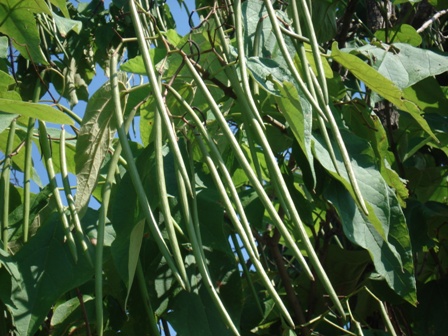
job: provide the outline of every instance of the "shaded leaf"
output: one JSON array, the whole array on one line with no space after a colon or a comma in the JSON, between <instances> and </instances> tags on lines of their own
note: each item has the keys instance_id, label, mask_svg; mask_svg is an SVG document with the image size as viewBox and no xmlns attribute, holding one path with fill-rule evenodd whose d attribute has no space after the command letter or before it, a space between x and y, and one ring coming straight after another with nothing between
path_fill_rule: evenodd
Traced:
<instances>
[{"instance_id":1,"label":"shaded leaf","mask_svg":"<svg viewBox=\"0 0 448 336\"><path fill-rule=\"evenodd\" d=\"M336 20L337 16L336 12L338 9L338 1L318 0L314 0L311 8L311 3L308 5L311 10L312 15L312 19L313 25L317 39L319 43L323 43L329 41L336 35L337 31L337 25Z\"/></svg>"},{"instance_id":2,"label":"shaded leaf","mask_svg":"<svg viewBox=\"0 0 448 336\"><path fill-rule=\"evenodd\" d=\"M53 214L37 233L14 257L21 276L18 281L12 281L11 288L11 304L6 304L15 317L14 323L20 335L33 335L44 320L55 301L64 293L82 284L91 278L94 272L84 255L79 255L76 265L64 241L65 237L62 225L59 220L59 215ZM65 265L62 272L61 265Z\"/></svg>"},{"instance_id":3,"label":"shaded leaf","mask_svg":"<svg viewBox=\"0 0 448 336\"><path fill-rule=\"evenodd\" d=\"M403 180L400 178L395 170L391 169L389 162L387 160L389 153L389 144L386 132L379 118L374 114L369 112L369 110L364 102L359 100L353 100L351 104L347 104L342 107L343 114L345 123L349 126L352 132L358 136L363 138L370 142L376 158L375 162L379 167L381 174L389 186L393 188L396 192L400 202L404 206L404 201L408 196L408 190Z\"/></svg>"},{"instance_id":4,"label":"shaded leaf","mask_svg":"<svg viewBox=\"0 0 448 336\"><path fill-rule=\"evenodd\" d=\"M179 335L186 336L209 335L232 335L232 332L223 323L218 312L213 303L207 301L208 293L206 293L204 288L201 288L199 295L194 293L182 292L180 293L172 300L171 309L167 315L167 319Z\"/></svg>"},{"instance_id":5,"label":"shaded leaf","mask_svg":"<svg viewBox=\"0 0 448 336\"><path fill-rule=\"evenodd\" d=\"M328 199L335 207L340 216L345 234L352 242L368 250L377 271L386 281L389 287L411 304L416 305L417 301L415 280L413 272L413 267L410 240L405 221L395 198L391 198L391 210L395 212L392 215L388 224L390 229L398 225L398 229L391 230L391 234L388 237L390 242L383 239L373 227L371 223L365 220L348 193L338 183L332 183L327 190L325 194ZM402 237L395 237L396 232L407 233ZM399 222L393 222L392 219L399 219ZM391 197L394 194L390 192ZM401 255L397 253L402 251Z\"/></svg>"},{"instance_id":6,"label":"shaded leaf","mask_svg":"<svg viewBox=\"0 0 448 336\"><path fill-rule=\"evenodd\" d=\"M422 335L444 335L448 334L448 325L446 322L446 317L448 314L448 285L446 281L442 280L434 280L427 283L418 285L419 297L419 305L415 313L412 317L412 319L415 324L416 332Z\"/></svg>"},{"instance_id":7,"label":"shaded leaf","mask_svg":"<svg viewBox=\"0 0 448 336\"><path fill-rule=\"evenodd\" d=\"M85 316L87 316L92 328L95 317L95 313L94 298L89 295L83 295L82 298L83 306L81 310L80 299L76 297L70 299L57 306L54 311L51 321L52 331L52 335L65 335L70 332L71 333L76 332L75 329L78 329L80 333L85 324Z\"/></svg>"},{"instance_id":8,"label":"shaded leaf","mask_svg":"<svg viewBox=\"0 0 448 336\"><path fill-rule=\"evenodd\" d=\"M378 273L385 278L391 288L412 304L416 304L415 287L415 280L413 274L413 266L411 254L411 244L404 217L395 195L385 182L372 162L373 156L365 142L353 136L347 139L347 134L342 133L348 150L352 157L352 164L362 193L367 203L370 213L368 217L360 213L348 191L343 189L340 184L333 182L326 189L325 194L328 200L335 206L341 219L346 237L356 244L368 250L372 258ZM314 143L315 156L331 175L345 184L346 183L335 175L335 170L330 166L331 160L323 145L323 140L319 140ZM345 175L339 153L336 149L336 157L342 175Z\"/></svg>"}]
</instances>

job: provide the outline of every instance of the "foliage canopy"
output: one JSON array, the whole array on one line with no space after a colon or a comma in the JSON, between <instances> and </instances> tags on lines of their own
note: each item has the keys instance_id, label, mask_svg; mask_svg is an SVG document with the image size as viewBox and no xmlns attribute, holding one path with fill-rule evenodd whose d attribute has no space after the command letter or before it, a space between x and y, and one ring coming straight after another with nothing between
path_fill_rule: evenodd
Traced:
<instances>
[{"instance_id":1,"label":"foliage canopy","mask_svg":"<svg viewBox=\"0 0 448 336\"><path fill-rule=\"evenodd\" d=\"M180 36L169 6L164 1L112 0L107 9L101 0L75 4L59 0L0 0L0 148L1 152L0 207L0 334L30 335L104 334L148 335L169 334L168 323L180 335L356 335L391 334L446 335L448 251L448 124L446 31L446 1L300 0L290 2L262 0L197 0L190 18L190 33ZM95 78L98 64L110 78L92 95L87 88ZM83 115L71 111L81 101L87 102ZM46 169L35 170L40 159ZM190 14L187 2L178 2Z\"/></svg>"}]
</instances>

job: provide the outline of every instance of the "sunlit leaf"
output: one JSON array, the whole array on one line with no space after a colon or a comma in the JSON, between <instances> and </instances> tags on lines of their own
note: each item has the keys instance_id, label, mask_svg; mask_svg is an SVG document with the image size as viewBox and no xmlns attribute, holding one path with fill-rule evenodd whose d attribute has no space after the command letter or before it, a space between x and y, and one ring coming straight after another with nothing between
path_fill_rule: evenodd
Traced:
<instances>
[{"instance_id":1,"label":"sunlit leaf","mask_svg":"<svg viewBox=\"0 0 448 336\"><path fill-rule=\"evenodd\" d=\"M357 57L347 53L341 52L337 47L336 41L332 46L332 55L333 59L349 70L352 74L360 80L365 83L365 85L395 105L400 109L409 113L430 136L437 141L438 141L436 137L422 115L423 111L411 100L407 98L405 93L391 81Z\"/></svg>"},{"instance_id":2,"label":"sunlit leaf","mask_svg":"<svg viewBox=\"0 0 448 336\"><path fill-rule=\"evenodd\" d=\"M283 82L282 84L277 83L276 88L280 93L280 97L276 97L276 101L280 108L290 128L306 157L310 166L313 177L315 180L315 175L313 163L313 155L311 150L312 132L312 108L310 104L291 82Z\"/></svg>"},{"instance_id":3,"label":"sunlit leaf","mask_svg":"<svg viewBox=\"0 0 448 336\"><path fill-rule=\"evenodd\" d=\"M437 75L446 71L448 64L448 55L441 53L437 53L433 51L415 47L405 43L394 43L390 45L385 44L375 45L369 45L356 50L372 60L372 67L376 69L382 75L390 80L401 89L408 87L428 77Z\"/></svg>"},{"instance_id":4,"label":"sunlit leaf","mask_svg":"<svg viewBox=\"0 0 448 336\"><path fill-rule=\"evenodd\" d=\"M51 2L52 4L60 9L64 16L64 17L69 18L70 16L70 15L67 8L67 4L65 0L51 0Z\"/></svg>"},{"instance_id":5,"label":"sunlit leaf","mask_svg":"<svg viewBox=\"0 0 448 336\"><path fill-rule=\"evenodd\" d=\"M32 0L34 1L24 0L13 1L11 0L1 0L0 4L2 8L0 12L0 32L10 37L12 40L16 49L26 58L38 63L47 64L46 59L40 47L40 39L34 15L36 13L43 13L51 15L51 12L46 3L42 0Z\"/></svg>"},{"instance_id":6,"label":"sunlit leaf","mask_svg":"<svg viewBox=\"0 0 448 336\"><path fill-rule=\"evenodd\" d=\"M110 83L108 82L99 89L89 100L78 137L76 148L75 160L76 164L77 186L76 200L75 203L79 213L87 206L92 192L96 185L100 169L106 154L109 149L114 134L116 129L116 125L113 116L114 104L112 99L112 95ZM119 81L119 90L125 90L124 84Z\"/></svg>"},{"instance_id":7,"label":"sunlit leaf","mask_svg":"<svg viewBox=\"0 0 448 336\"><path fill-rule=\"evenodd\" d=\"M61 17L53 13L53 17L55 21L57 27L62 37L66 37L66 36L69 32L73 30L75 32L79 34L82 28L82 22Z\"/></svg>"},{"instance_id":8,"label":"sunlit leaf","mask_svg":"<svg viewBox=\"0 0 448 336\"><path fill-rule=\"evenodd\" d=\"M72 119L58 110L57 110L47 105L27 102L0 98L0 111L2 112L22 115L28 117L34 118L58 124L64 124L73 125L74 123Z\"/></svg>"},{"instance_id":9,"label":"sunlit leaf","mask_svg":"<svg viewBox=\"0 0 448 336\"><path fill-rule=\"evenodd\" d=\"M411 26L407 24L402 24L396 27L389 28L387 32L389 41L392 40L393 43L407 43L415 47L419 46L422 42L421 36L417 33L416 29ZM386 42L386 29L380 29L375 32L375 37L381 41Z\"/></svg>"}]
</instances>

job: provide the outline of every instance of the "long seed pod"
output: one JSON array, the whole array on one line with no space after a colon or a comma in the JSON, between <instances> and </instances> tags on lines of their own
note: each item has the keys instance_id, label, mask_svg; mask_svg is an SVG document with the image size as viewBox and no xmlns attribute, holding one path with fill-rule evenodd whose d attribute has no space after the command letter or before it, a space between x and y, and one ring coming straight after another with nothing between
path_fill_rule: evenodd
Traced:
<instances>
[{"instance_id":1,"label":"long seed pod","mask_svg":"<svg viewBox=\"0 0 448 336\"><path fill-rule=\"evenodd\" d=\"M160 205L168 235L171 249L173 251L174 259L188 291L190 291L190 288L181 252L179 246L174 226L173 224L171 212L168 200L166 187L166 182L164 170L163 154L162 133L162 129L161 112L157 110L154 123L155 135L155 148L156 164L157 186L159 195L163 195L160 198Z\"/></svg>"},{"instance_id":2,"label":"long seed pod","mask_svg":"<svg viewBox=\"0 0 448 336\"><path fill-rule=\"evenodd\" d=\"M76 210L74 199L72 194L69 181L66 161L65 140L65 131L62 126L60 137L60 163L62 179L65 194L69 208L72 222L75 230L75 236L82 248L83 252L91 266L93 267L93 265L83 231L80 220L78 214Z\"/></svg>"},{"instance_id":3,"label":"long seed pod","mask_svg":"<svg viewBox=\"0 0 448 336\"><path fill-rule=\"evenodd\" d=\"M163 238L153 214L140 177L132 154L132 151L128 142L125 129L123 123L123 118L120 94L118 86L118 77L116 72L117 64L117 54L113 53L110 61L111 81L112 90L114 105L114 113L117 124L117 130L123 153L128 165L127 165L130 176L138 197L139 203L153 237L159 249L173 273L182 288L186 288L183 280L178 270L171 254Z\"/></svg>"},{"instance_id":4,"label":"long seed pod","mask_svg":"<svg viewBox=\"0 0 448 336\"><path fill-rule=\"evenodd\" d=\"M134 1L130 0L130 7L131 15L142 55L147 74L153 89L153 94L159 111L166 129L169 140L169 144L174 156L176 162L182 175L188 191L191 195L193 192L189 180L188 174L178 145L175 133L171 126L171 124L159 84L159 79L154 68L149 51L149 46L145 38L144 30Z\"/></svg>"},{"instance_id":5,"label":"long seed pod","mask_svg":"<svg viewBox=\"0 0 448 336\"><path fill-rule=\"evenodd\" d=\"M0 178L0 194L3 195L3 199L0 204L1 224L1 236L3 243L3 248L6 252L8 249L9 236L8 229L9 225L8 218L9 214L10 188L10 173L12 164L11 153L12 153L15 134L16 123L16 119L13 119L10 126L7 143L6 146L5 157Z\"/></svg>"},{"instance_id":6,"label":"long seed pod","mask_svg":"<svg viewBox=\"0 0 448 336\"><path fill-rule=\"evenodd\" d=\"M53 192L53 196L55 200L62 224L69 249L75 262L78 260L76 244L72 233L70 229L69 223L67 218L65 214L65 210L61 199L57 185L53 163L52 158L50 145L47 132L46 125L44 121L39 120L39 139L42 150L43 156L45 160L45 164L50 184Z\"/></svg>"}]
</instances>

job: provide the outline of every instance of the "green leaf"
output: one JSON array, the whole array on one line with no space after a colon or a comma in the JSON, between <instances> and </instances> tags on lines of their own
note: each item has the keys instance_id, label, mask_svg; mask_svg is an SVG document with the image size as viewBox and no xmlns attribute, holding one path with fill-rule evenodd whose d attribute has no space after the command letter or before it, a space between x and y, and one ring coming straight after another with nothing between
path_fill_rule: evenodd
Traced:
<instances>
[{"instance_id":1,"label":"green leaf","mask_svg":"<svg viewBox=\"0 0 448 336\"><path fill-rule=\"evenodd\" d=\"M428 224L431 220L431 212L429 208L424 204L415 200L409 200L405 209L404 210L409 229L412 246L414 253L418 253L422 251L424 247L432 248L434 244L433 240L429 237L428 232Z\"/></svg>"},{"instance_id":2,"label":"green leaf","mask_svg":"<svg viewBox=\"0 0 448 336\"><path fill-rule=\"evenodd\" d=\"M53 17L54 19L59 32L64 39L68 33L72 30L78 34L79 34L82 28L82 23L81 21L73 20L62 17L59 16L54 13L53 12Z\"/></svg>"},{"instance_id":3,"label":"green leaf","mask_svg":"<svg viewBox=\"0 0 448 336\"><path fill-rule=\"evenodd\" d=\"M365 274L366 269L371 262L371 259L368 253L364 250L353 250L343 249L336 245L329 244L325 259L324 260L324 267L336 291L340 295L348 295L354 292L359 286L360 281Z\"/></svg>"},{"instance_id":4,"label":"green leaf","mask_svg":"<svg viewBox=\"0 0 448 336\"><path fill-rule=\"evenodd\" d=\"M136 56L120 66L120 70L123 71L143 75L147 75L146 69L143 60L141 56ZM153 48L149 50L152 62L156 65L166 57L167 53L165 48Z\"/></svg>"},{"instance_id":5,"label":"green leaf","mask_svg":"<svg viewBox=\"0 0 448 336\"><path fill-rule=\"evenodd\" d=\"M448 334L448 325L446 322L446 317L448 313L448 283L442 279L430 281L424 284L419 284L418 288L419 298L419 304L416 311L412 316L413 322L415 325L415 332L421 335L444 335Z\"/></svg>"},{"instance_id":6,"label":"green leaf","mask_svg":"<svg viewBox=\"0 0 448 336\"><path fill-rule=\"evenodd\" d=\"M328 199L335 207L341 219L345 235L354 243L366 249L369 253L373 261L376 270L386 281L389 287L411 304L416 305L417 303L415 278L414 277L411 245L407 227L402 212L394 195L389 188L387 196L391 196L390 201L387 205L390 209L390 216L385 225L389 226L389 232L388 236L389 242L383 239L373 227L358 210L351 196L337 183L331 183L326 190L325 194Z\"/></svg>"},{"instance_id":7,"label":"green leaf","mask_svg":"<svg viewBox=\"0 0 448 336\"><path fill-rule=\"evenodd\" d=\"M420 127L424 130L438 143L438 140L422 115L423 111L410 99L406 95L402 90L391 81L357 57L347 53L342 52L338 49L336 41L332 46L332 58L347 69L356 77L363 82L369 88L398 107L397 108L407 112L419 123Z\"/></svg>"},{"instance_id":8,"label":"green leaf","mask_svg":"<svg viewBox=\"0 0 448 336\"><path fill-rule=\"evenodd\" d=\"M1 265L3 265L14 280L15 281L20 281L21 275L17 266L17 264L13 258L13 256L9 254L2 249L0 249L0 259ZM9 297L2 297L0 296L0 297L5 303L9 301ZM0 295L1 295L2 291L0 289Z\"/></svg>"},{"instance_id":9,"label":"green leaf","mask_svg":"<svg viewBox=\"0 0 448 336\"><path fill-rule=\"evenodd\" d=\"M411 86L404 89L403 91L408 99L413 102L417 105L419 109L425 112L425 118L428 122L433 130L436 132L437 128L433 126L427 118L430 118L429 113L437 113L443 116L448 109L448 100L441 88L436 79L432 77L428 77Z\"/></svg>"},{"instance_id":10,"label":"green leaf","mask_svg":"<svg viewBox=\"0 0 448 336\"><path fill-rule=\"evenodd\" d=\"M274 81L281 83L285 81L292 82L292 78L287 70L279 66L277 62L267 58L253 57L249 57L246 62L247 67L254 78L264 89L272 94L277 95L279 94L274 85Z\"/></svg>"},{"instance_id":11,"label":"green leaf","mask_svg":"<svg viewBox=\"0 0 448 336\"><path fill-rule=\"evenodd\" d=\"M345 123L346 123L354 134L365 139L370 143L375 154L376 159L375 162L379 166L381 174L389 186L393 188L396 192L400 202L403 206L405 205L404 201L408 196L408 190L403 180L398 175L396 171L390 168L390 164L387 160L389 153L389 144L386 132L380 120L376 115L371 113L365 102L355 99L349 104L345 104L342 108Z\"/></svg>"},{"instance_id":12,"label":"green leaf","mask_svg":"<svg viewBox=\"0 0 448 336\"><path fill-rule=\"evenodd\" d=\"M154 97L149 97L147 101L141 106L140 111L140 138L144 146L146 146L150 143L152 139L151 140L152 131L154 123L156 110L156 103Z\"/></svg>"},{"instance_id":13,"label":"green leaf","mask_svg":"<svg viewBox=\"0 0 448 336\"><path fill-rule=\"evenodd\" d=\"M323 140L316 139L314 144L315 156L333 177L340 180L343 184L333 182L325 189L325 197L334 205L340 216L347 238L356 244L368 250L379 274L384 277L391 288L412 304L416 304L415 287L415 280L413 276L413 266L410 239L404 216L393 191L387 186L373 163L373 154L367 143L353 136L348 137L346 132L342 132L348 150L352 157L352 163L362 192L367 202L370 213L368 217L360 213L348 191L343 189L342 185L346 183L335 174L335 170L330 165L331 159L323 146ZM337 150L336 157L342 173L342 161Z\"/></svg>"},{"instance_id":14,"label":"green leaf","mask_svg":"<svg viewBox=\"0 0 448 336\"><path fill-rule=\"evenodd\" d=\"M62 70L63 78L57 73L52 74L52 81L55 87L60 94L70 102L70 107L72 108L78 103L79 99L86 101L89 99L88 86L85 80L86 78L88 81L87 75L81 76L80 70L78 68L80 65L78 61L73 56L69 61L64 63L56 61L55 62Z\"/></svg>"},{"instance_id":15,"label":"green leaf","mask_svg":"<svg viewBox=\"0 0 448 336\"><path fill-rule=\"evenodd\" d=\"M311 8L311 2L309 5L311 9L312 16L312 20L316 36L319 43L323 43L328 41L332 39L336 34L338 29L336 21L337 16L336 11L339 10L338 5L338 1L318 0L313 0Z\"/></svg>"},{"instance_id":16,"label":"green leaf","mask_svg":"<svg viewBox=\"0 0 448 336\"><path fill-rule=\"evenodd\" d=\"M14 46L24 57L36 63L48 64L40 46L40 39L34 15L36 13L52 14L44 0L21 0L17 1L5 0L0 0L0 6L2 9L0 12L0 32L8 36L12 39Z\"/></svg>"},{"instance_id":17,"label":"green leaf","mask_svg":"<svg viewBox=\"0 0 448 336\"><path fill-rule=\"evenodd\" d=\"M127 259L128 270L127 287L128 289L124 306L126 307L126 302L129 296L131 289L137 266L139 259L140 250L142 243L145 225L145 220L140 220L133 228L130 235L129 244L128 261Z\"/></svg>"},{"instance_id":18,"label":"green leaf","mask_svg":"<svg viewBox=\"0 0 448 336\"><path fill-rule=\"evenodd\" d=\"M223 336L232 335L232 332L224 325L216 308L215 305L208 300L208 294L202 286L198 294L185 292L178 293L170 305L170 311L167 315L167 319L176 331L180 334L186 336L209 335Z\"/></svg>"},{"instance_id":19,"label":"green leaf","mask_svg":"<svg viewBox=\"0 0 448 336\"><path fill-rule=\"evenodd\" d=\"M388 203L388 187L378 170L375 162L373 150L366 141L351 134L346 131L340 130L350 156L355 175L358 181L361 192L367 202L367 207L369 210L369 216L364 219L372 225L383 240L387 240L388 230L388 226L390 215L390 209ZM336 158L337 170L333 164L330 155L326 149L325 142L317 133L314 137L314 156L333 178L340 181L345 188L354 198L352 189L347 175L344 169L344 164L339 149L333 146Z\"/></svg>"},{"instance_id":20,"label":"green leaf","mask_svg":"<svg viewBox=\"0 0 448 336\"><path fill-rule=\"evenodd\" d=\"M278 63L281 68L288 69L288 67L279 47L273 31L271 21L266 19L267 13L263 2L255 0L250 0L242 2L242 9L244 29L243 33L245 44L247 48L246 53L248 57L252 56L270 59ZM292 44L292 39L285 39L286 45L292 56L297 52L293 43ZM286 22L291 21L290 20L283 11L277 11L276 13L280 19L282 19ZM254 49L256 39L259 39L258 50Z\"/></svg>"},{"instance_id":21,"label":"green leaf","mask_svg":"<svg viewBox=\"0 0 448 336\"><path fill-rule=\"evenodd\" d=\"M0 58L2 58L6 59L8 54L9 45L8 41L8 37L4 36L0 36Z\"/></svg>"},{"instance_id":22,"label":"green leaf","mask_svg":"<svg viewBox=\"0 0 448 336\"><path fill-rule=\"evenodd\" d=\"M311 148L312 134L312 109L311 105L296 87L291 82L284 82L281 84L276 82L276 87L279 92L281 97L275 97L276 101L280 108L293 134L305 155L310 166L314 181L316 179L313 162L313 156Z\"/></svg>"},{"instance_id":23,"label":"green leaf","mask_svg":"<svg viewBox=\"0 0 448 336\"><path fill-rule=\"evenodd\" d=\"M67 8L67 2L64 0L51 0L51 2L52 4L60 9L64 16L64 17L69 18L70 16L70 15Z\"/></svg>"},{"instance_id":24,"label":"green leaf","mask_svg":"<svg viewBox=\"0 0 448 336\"><path fill-rule=\"evenodd\" d=\"M34 219L40 215L41 210L49 204L52 191L50 185L46 185L38 194L31 194L30 201L29 220L31 224L30 227L30 236L32 236L37 229L38 225L34 223ZM19 240L23 237L23 211L24 205L22 204L10 213L8 217L10 226L8 227L10 241Z\"/></svg>"},{"instance_id":25,"label":"green leaf","mask_svg":"<svg viewBox=\"0 0 448 336\"><path fill-rule=\"evenodd\" d=\"M88 102L76 145L76 152L75 156L77 180L78 184L75 203L78 211L82 214L88 204L92 192L95 188L102 163L110 146L116 129L116 125L113 116L114 103L112 99L112 93L110 83L108 82L99 89L94 94ZM119 81L119 88L121 91L125 89L125 85Z\"/></svg>"},{"instance_id":26,"label":"green leaf","mask_svg":"<svg viewBox=\"0 0 448 336\"><path fill-rule=\"evenodd\" d=\"M65 159L68 173L76 174L76 162L75 158L76 152L76 144L75 140L66 140L66 144L65 149L66 155ZM52 155L54 168L56 173L60 173L61 171L60 145L60 141L54 140L56 141L52 141ZM58 139L60 135L60 130L57 130L48 128L47 130L50 135L54 138Z\"/></svg>"},{"instance_id":27,"label":"green leaf","mask_svg":"<svg viewBox=\"0 0 448 336\"><path fill-rule=\"evenodd\" d=\"M448 57L446 54L438 53L425 49L414 47L405 43L395 43L390 45L384 44L374 45L370 45L357 49L357 51L372 60L372 66L381 74L392 82L401 89L408 87L428 77L438 75L446 71L448 67Z\"/></svg>"},{"instance_id":28,"label":"green leaf","mask_svg":"<svg viewBox=\"0 0 448 336\"><path fill-rule=\"evenodd\" d=\"M12 158L13 163L13 167L19 171L24 172L25 164L25 150L19 150ZM17 129L16 133L14 137L13 147L14 149L19 148L23 145L24 137L23 131L22 133L20 129ZM5 149L7 142L8 132L0 133L0 151L5 152L6 148ZM32 176L34 183L35 181L40 187L41 185L40 179L34 167L32 167Z\"/></svg>"},{"instance_id":29,"label":"green leaf","mask_svg":"<svg viewBox=\"0 0 448 336\"><path fill-rule=\"evenodd\" d=\"M422 43L422 39L415 29L415 28L407 24L401 24L388 30L388 36L389 40L393 38L393 43L406 43L412 46L417 47ZM375 37L381 41L386 42L386 29L380 29L375 32Z\"/></svg>"},{"instance_id":30,"label":"green leaf","mask_svg":"<svg viewBox=\"0 0 448 336\"><path fill-rule=\"evenodd\" d=\"M428 0L428 3L435 7L438 10L446 10L444 9L448 8L448 0Z\"/></svg>"},{"instance_id":31,"label":"green leaf","mask_svg":"<svg viewBox=\"0 0 448 336\"><path fill-rule=\"evenodd\" d=\"M419 156L415 159L419 159L416 167L410 167L406 169L406 175L410 182L409 181L408 187L411 193L421 202L434 201L446 203L448 196L447 180L448 172L448 168L444 166L440 167L425 167L426 163L424 157ZM421 163L421 167L418 166Z\"/></svg>"},{"instance_id":32,"label":"green leaf","mask_svg":"<svg viewBox=\"0 0 448 336\"><path fill-rule=\"evenodd\" d=\"M10 126L11 122L16 118L19 116L16 114L12 114L0 112L0 133L1 133Z\"/></svg>"},{"instance_id":33,"label":"green leaf","mask_svg":"<svg viewBox=\"0 0 448 336\"><path fill-rule=\"evenodd\" d=\"M54 213L48 220L20 251L14 256L21 278L17 281L13 280L11 290L11 304L5 303L15 318L14 322L18 333L22 335L33 335L47 316L54 303L61 295L91 279L94 272L84 254L78 255L78 261L76 265L64 241L64 232L58 214Z\"/></svg>"},{"instance_id":34,"label":"green leaf","mask_svg":"<svg viewBox=\"0 0 448 336\"><path fill-rule=\"evenodd\" d=\"M56 124L60 124L75 125L71 118L60 111L53 108L47 105L27 102L0 98L0 112L10 113L38 119Z\"/></svg>"},{"instance_id":35,"label":"green leaf","mask_svg":"<svg viewBox=\"0 0 448 336\"><path fill-rule=\"evenodd\" d=\"M94 298L89 295L82 295L81 300L82 298L83 306L81 310L80 297L75 297L70 299L57 306L54 310L53 316L51 317L52 335L65 335L68 331L73 332L71 328L81 328L85 323L85 319L84 312L87 316L90 324L93 322L92 318L94 318Z\"/></svg>"}]
</instances>

